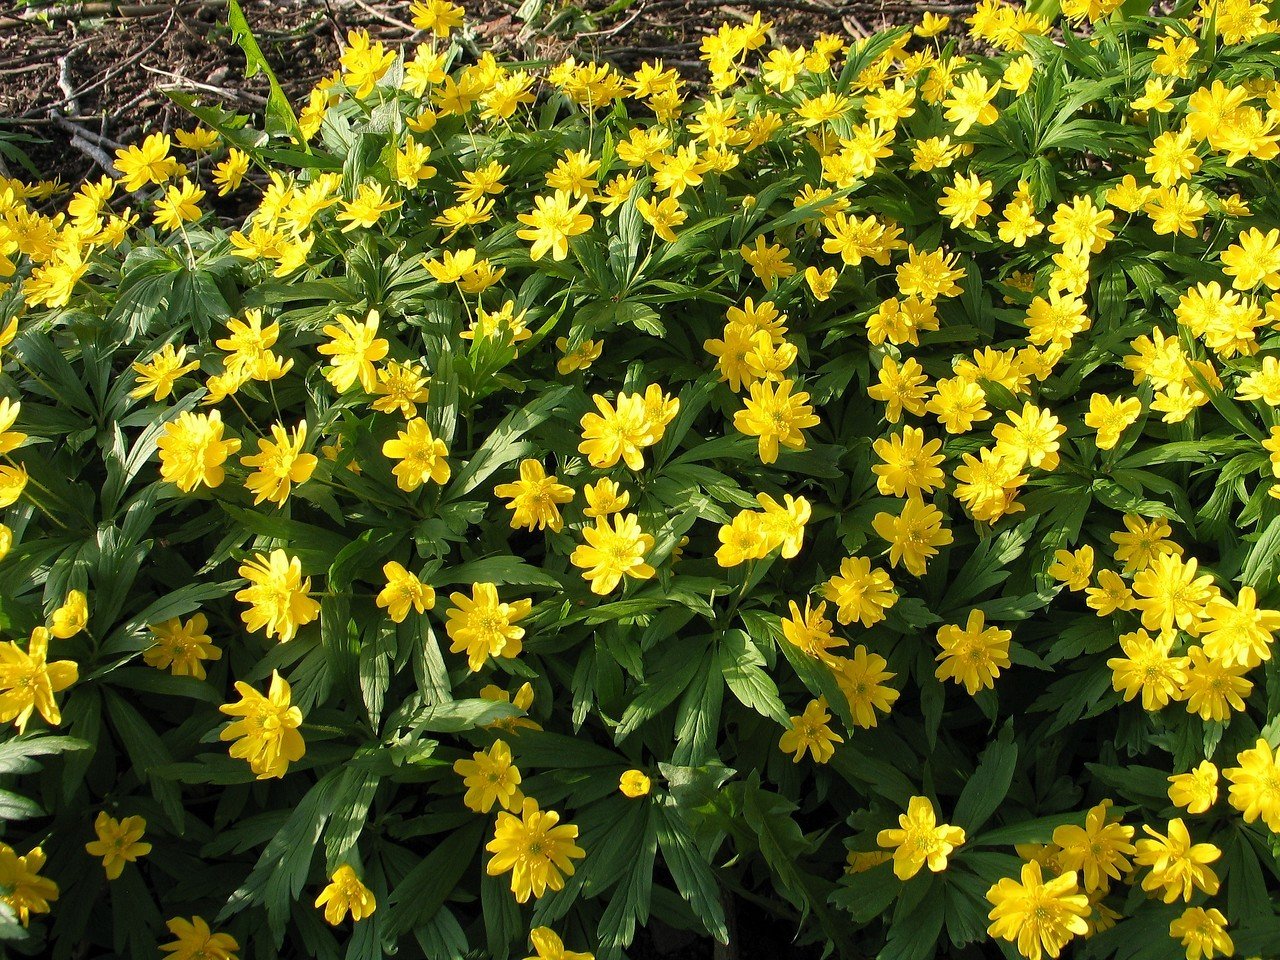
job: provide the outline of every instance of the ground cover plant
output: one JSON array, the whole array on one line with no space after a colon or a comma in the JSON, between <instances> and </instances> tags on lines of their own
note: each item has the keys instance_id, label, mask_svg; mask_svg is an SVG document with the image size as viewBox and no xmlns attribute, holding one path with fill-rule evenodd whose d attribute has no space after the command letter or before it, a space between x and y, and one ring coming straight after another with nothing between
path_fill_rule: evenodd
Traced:
<instances>
[{"instance_id":1,"label":"ground cover plant","mask_svg":"<svg viewBox=\"0 0 1280 960\"><path fill-rule=\"evenodd\" d=\"M655 919L754 954L735 929L744 915L770 913L818 956L1175 958L1275 955L1280 813L1280 679L1271 650L1280 621L1280 222L1275 159L1280 150L1279 26L1263 3L1205 0L1156 17L1108 0L1063 1L1060 17L986 0L965 25L985 53L961 53L938 16L862 39L824 34L802 49L772 46L766 17L725 26L704 44L708 88L697 96L659 62L627 75L593 62L504 63L455 41L463 9L427 0L411 10L423 41L397 51L354 31L339 64L296 112L275 86L260 122L183 99L194 125L120 150L114 176L76 187L9 180L0 185L0 508L0 819L0 932L17 955L176 957L622 957ZM229 18L252 70L268 69L235 3ZM227 225L218 203L248 197L252 215Z\"/></svg>"}]
</instances>

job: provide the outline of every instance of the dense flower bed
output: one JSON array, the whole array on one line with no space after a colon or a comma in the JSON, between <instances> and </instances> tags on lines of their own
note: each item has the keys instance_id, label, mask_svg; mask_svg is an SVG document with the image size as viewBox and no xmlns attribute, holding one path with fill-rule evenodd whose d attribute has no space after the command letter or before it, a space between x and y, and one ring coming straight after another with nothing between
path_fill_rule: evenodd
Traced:
<instances>
[{"instance_id":1,"label":"dense flower bed","mask_svg":"<svg viewBox=\"0 0 1280 960\"><path fill-rule=\"evenodd\" d=\"M709 92L696 98L659 62L626 77L599 63L504 64L458 40L464 11L443 0L412 5L425 42L397 51L354 31L339 66L296 115L274 84L262 128L188 100L200 124L120 151L117 172L66 194L57 184L0 183L0 509L1 932L16 953L60 957L460 957L619 958L652 918L726 941L743 911L765 911L840 957L1163 957L1274 954L1280 818L1280 677L1271 649L1280 621L1280 201L1280 26L1249 0L1205 0L1168 19L1138 16L1115 0L1064 0L1062 22L989 0L967 22L976 52L960 54L937 16L863 40L821 35L807 48L770 47L765 18L725 26L703 44ZM247 221L224 229L213 196L257 197ZM234 2L230 19L253 69L265 66Z\"/></svg>"}]
</instances>

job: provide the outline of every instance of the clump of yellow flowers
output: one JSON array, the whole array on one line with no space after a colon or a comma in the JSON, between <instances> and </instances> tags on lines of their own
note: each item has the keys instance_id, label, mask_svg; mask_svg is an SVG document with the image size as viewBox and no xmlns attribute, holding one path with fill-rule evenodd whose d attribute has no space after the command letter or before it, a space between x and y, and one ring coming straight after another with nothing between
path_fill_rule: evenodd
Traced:
<instances>
[{"instance_id":1,"label":"clump of yellow flowers","mask_svg":"<svg viewBox=\"0 0 1280 960\"><path fill-rule=\"evenodd\" d=\"M359 28L296 112L274 86L261 119L193 102L191 129L156 130L118 152L109 172L78 186L0 176L0 938L27 937L24 952L230 960L253 956L621 958L658 921L700 932L747 956L808 945L831 956L1209 959L1274 953L1280 814L1280 243L1280 20L1258 0L1190 0L1159 17L1117 0L977 4L866 36L824 34L790 47L763 12L705 31L689 63L508 62L480 49L457 3L414 0L403 45ZM265 64L234 2L229 26L255 69Z\"/></svg>"}]
</instances>

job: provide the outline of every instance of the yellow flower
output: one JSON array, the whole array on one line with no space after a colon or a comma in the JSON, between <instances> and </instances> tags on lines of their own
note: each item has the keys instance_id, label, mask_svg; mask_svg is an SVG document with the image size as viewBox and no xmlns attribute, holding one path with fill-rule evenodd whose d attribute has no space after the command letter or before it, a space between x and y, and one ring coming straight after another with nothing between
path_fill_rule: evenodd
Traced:
<instances>
[{"instance_id":1,"label":"yellow flower","mask_svg":"<svg viewBox=\"0 0 1280 960\"><path fill-rule=\"evenodd\" d=\"M650 777L640 770L631 769L624 772L620 777L619 788L623 795L631 799L637 799L646 796L651 792L652 782Z\"/></svg>"},{"instance_id":2,"label":"yellow flower","mask_svg":"<svg viewBox=\"0 0 1280 960\"><path fill-rule=\"evenodd\" d=\"M26 856L18 856L10 846L0 841L0 903L6 904L17 916L18 920L24 927L28 926L31 914L49 913L51 903L59 898L59 890L57 884L49 878L40 876L39 872L45 863L46 858L41 846L33 847Z\"/></svg>"},{"instance_id":3,"label":"yellow flower","mask_svg":"<svg viewBox=\"0 0 1280 960\"><path fill-rule=\"evenodd\" d=\"M816 426L821 422L808 402L810 397L806 391L792 393L793 381L787 379L778 384L768 381L751 384L744 408L735 413L734 426L741 433L758 438L759 455L762 463L769 464L776 462L780 445L795 450L805 450L806 442L802 430Z\"/></svg>"},{"instance_id":4,"label":"yellow flower","mask_svg":"<svg viewBox=\"0 0 1280 960\"><path fill-rule=\"evenodd\" d=\"M446 0L414 0L409 9L413 26L420 30L430 31L436 38L445 38L464 21L465 12L462 7Z\"/></svg>"},{"instance_id":5,"label":"yellow flower","mask_svg":"<svg viewBox=\"0 0 1280 960\"><path fill-rule=\"evenodd\" d=\"M529 228L516 231L519 238L531 242L530 257L536 262L550 251L555 261L565 260L568 255L569 239L587 232L594 222L590 215L582 212L589 199L584 196L571 206L572 195L562 190L556 190L552 196L538 196L534 198L535 210L530 214L517 214L517 219Z\"/></svg>"},{"instance_id":6,"label":"yellow flower","mask_svg":"<svg viewBox=\"0 0 1280 960\"><path fill-rule=\"evenodd\" d=\"M26 487L29 478L25 467L21 465L16 466L0 465L0 509L10 506L18 501Z\"/></svg>"},{"instance_id":7,"label":"yellow flower","mask_svg":"<svg viewBox=\"0 0 1280 960\"><path fill-rule=\"evenodd\" d=\"M1198 562L1194 556L1185 562L1175 553L1166 553L1152 559L1150 566L1138 572L1133 583L1133 589L1138 598L1135 602L1145 628L1169 631L1176 627L1183 630L1197 629L1206 616L1206 606L1216 593L1211 575L1196 577ZM1246 617L1239 621L1243 626L1251 621ZM1247 611L1252 616L1254 610Z\"/></svg>"},{"instance_id":8,"label":"yellow flower","mask_svg":"<svg viewBox=\"0 0 1280 960\"><path fill-rule=\"evenodd\" d=\"M1250 669L1241 664L1230 666L1208 656L1200 646L1188 649L1189 667L1180 695L1186 702L1188 713L1198 714L1205 721L1225 722L1230 720L1233 711L1242 712L1245 708L1245 699L1252 693L1253 683L1242 675Z\"/></svg>"},{"instance_id":9,"label":"yellow flower","mask_svg":"<svg viewBox=\"0 0 1280 960\"><path fill-rule=\"evenodd\" d=\"M213 933L205 920L198 916L193 916L190 921L174 918L167 921L166 927L177 939L169 943L160 945L160 949L171 955L166 960L236 960L239 945L231 935L223 933Z\"/></svg>"},{"instance_id":10,"label":"yellow flower","mask_svg":"<svg viewBox=\"0 0 1280 960\"><path fill-rule=\"evenodd\" d=\"M240 449L241 441L235 438L223 439L223 424L220 411L215 410L208 414L181 413L177 420L165 423L163 435L157 440L161 467L160 473L163 480L174 483L182 492L190 492L202 484L212 488L218 487L225 478L224 461Z\"/></svg>"},{"instance_id":11,"label":"yellow flower","mask_svg":"<svg viewBox=\"0 0 1280 960\"><path fill-rule=\"evenodd\" d=\"M940 663L934 674L941 680L952 679L964 685L967 692L972 696L980 690L993 688L1000 671L1010 666L1009 645L1012 633L993 626L985 626L985 615L981 609L971 610L965 627L949 624L938 628L937 639L943 650L934 658Z\"/></svg>"},{"instance_id":12,"label":"yellow flower","mask_svg":"<svg viewBox=\"0 0 1280 960\"><path fill-rule=\"evenodd\" d=\"M225 196L239 187L248 171L250 162L250 155L235 147L230 147L226 158L215 166L212 176L213 183L219 187L218 196Z\"/></svg>"},{"instance_id":13,"label":"yellow flower","mask_svg":"<svg viewBox=\"0 0 1280 960\"><path fill-rule=\"evenodd\" d=\"M828 300L837 283L838 274L833 266L820 271L816 267L808 266L804 273L805 280L815 299L821 302Z\"/></svg>"},{"instance_id":14,"label":"yellow flower","mask_svg":"<svg viewBox=\"0 0 1280 960\"><path fill-rule=\"evenodd\" d=\"M930 799L915 795L909 802L907 812L898 816L900 828L879 830L877 841L879 846L893 851L894 874L902 881L915 876L924 865L936 873L945 870L949 855L964 843L966 836L963 828L937 823L936 814Z\"/></svg>"},{"instance_id":15,"label":"yellow flower","mask_svg":"<svg viewBox=\"0 0 1280 960\"><path fill-rule=\"evenodd\" d=\"M337 220L346 224L340 231L346 233L359 228L369 229L376 225L383 214L398 209L403 203L389 201L382 186L378 184L361 183L357 188L355 197L351 200L342 202L340 210L336 216Z\"/></svg>"},{"instance_id":16,"label":"yellow flower","mask_svg":"<svg viewBox=\"0 0 1280 960\"><path fill-rule=\"evenodd\" d=\"M875 532L890 545L890 563L893 568L901 563L913 576L924 576L928 559L936 555L939 547L953 543L952 531L942 526L943 514L935 506L916 499L907 499L898 517L886 512L877 513L872 522Z\"/></svg>"},{"instance_id":17,"label":"yellow flower","mask_svg":"<svg viewBox=\"0 0 1280 960\"><path fill-rule=\"evenodd\" d=\"M598 595L608 594L620 583L624 576L642 580L653 578L656 569L644 561L644 557L654 546L654 538L640 529L638 517L632 513L607 517L596 517L596 527L585 527L582 534L587 543L576 546L570 558L571 564L583 569L583 578L590 583L591 591Z\"/></svg>"},{"instance_id":18,"label":"yellow flower","mask_svg":"<svg viewBox=\"0 0 1280 960\"><path fill-rule=\"evenodd\" d=\"M1171 938L1178 938L1186 949L1187 960L1211 960L1219 954L1227 958L1234 954L1234 943L1226 930L1227 918L1217 908L1192 907L1185 910L1182 915L1170 923L1169 934Z\"/></svg>"},{"instance_id":19,"label":"yellow flower","mask_svg":"<svg viewBox=\"0 0 1280 960\"><path fill-rule=\"evenodd\" d=\"M373 392L377 397L371 405L374 410L385 413L399 412L405 419L410 419L417 415L417 404L426 402L429 397L426 379L420 367L413 363L403 363L391 360L377 371L377 380Z\"/></svg>"},{"instance_id":20,"label":"yellow flower","mask_svg":"<svg viewBox=\"0 0 1280 960\"><path fill-rule=\"evenodd\" d=\"M600 413L586 413L581 420L583 438L578 448L597 469L609 469L622 460L630 470L638 471L643 468L643 448L653 445L661 437L661 429L656 431L648 415L644 398L641 394L620 393L613 407L605 397L597 394L592 398Z\"/></svg>"},{"instance_id":21,"label":"yellow flower","mask_svg":"<svg viewBox=\"0 0 1280 960\"><path fill-rule=\"evenodd\" d=\"M467 651L470 670L478 671L490 657L514 658L522 651L525 629L514 625L532 611L532 600L524 599L509 603L500 601L495 583L473 583L471 598L457 591L449 595L452 606L447 612L446 632L452 642L450 651L455 653Z\"/></svg>"},{"instance_id":22,"label":"yellow flower","mask_svg":"<svg viewBox=\"0 0 1280 960\"><path fill-rule=\"evenodd\" d=\"M353 95L359 100L369 95L379 80L384 76L396 59L395 51L387 51L381 41L372 42L368 30L357 29L348 31L347 46L340 58L343 82L354 89Z\"/></svg>"},{"instance_id":23,"label":"yellow flower","mask_svg":"<svg viewBox=\"0 0 1280 960\"><path fill-rule=\"evenodd\" d=\"M842 625L857 622L868 628L885 619L885 611L893 607L898 598L888 573L878 567L873 568L869 559L861 557L849 557L842 560L838 572L822 586L822 596L838 605L837 618Z\"/></svg>"},{"instance_id":24,"label":"yellow flower","mask_svg":"<svg viewBox=\"0 0 1280 960\"><path fill-rule=\"evenodd\" d=\"M415 418L407 422L404 429L397 431L396 438L385 441L382 447L382 454L390 459L400 461L393 469L399 489L411 493L429 480L439 484L447 482L451 475L451 468L447 461L448 451L443 440L433 437L425 419Z\"/></svg>"},{"instance_id":25,"label":"yellow flower","mask_svg":"<svg viewBox=\"0 0 1280 960\"><path fill-rule=\"evenodd\" d=\"M148 629L155 639L154 644L143 652L143 659L149 666L159 669L169 669L173 676L191 676L201 680L207 678L203 660L215 661L221 659L222 651L212 643L211 637L207 634L208 620L205 614L197 613L184 624L181 619L176 617L157 624L148 625Z\"/></svg>"},{"instance_id":26,"label":"yellow flower","mask_svg":"<svg viewBox=\"0 0 1280 960\"><path fill-rule=\"evenodd\" d=\"M1025 403L1021 412L1009 411L1006 415L1010 422L997 424L992 431L997 455L1010 461L1020 470L1026 466L1052 471L1059 465L1059 439L1067 430L1050 411Z\"/></svg>"},{"instance_id":27,"label":"yellow flower","mask_svg":"<svg viewBox=\"0 0 1280 960\"><path fill-rule=\"evenodd\" d=\"M1249 669L1271 659L1272 633L1280 627L1280 611L1257 608L1257 591L1252 587L1240 587L1237 599L1234 603L1221 596L1213 596L1204 607L1205 621L1197 627L1203 636L1202 642L1205 654L1221 662L1226 667L1242 666Z\"/></svg>"},{"instance_id":28,"label":"yellow flower","mask_svg":"<svg viewBox=\"0 0 1280 960\"><path fill-rule=\"evenodd\" d=\"M175 383L183 375L199 368L200 364L198 360L186 362L186 346L180 346L175 350L173 344L167 343L145 362L134 362L131 367L138 375L137 379L138 385L130 393L130 397L139 398L151 393L156 401L163 400L171 394Z\"/></svg>"},{"instance_id":29,"label":"yellow flower","mask_svg":"<svg viewBox=\"0 0 1280 960\"><path fill-rule=\"evenodd\" d=\"M941 452L942 442L938 438L925 442L924 430L908 426L899 434L891 434L886 438L877 439L872 445L872 449L882 462L870 467L877 478L877 489L883 496L906 497L918 497L922 494L929 494L944 483L945 477L939 466L946 458Z\"/></svg>"},{"instance_id":30,"label":"yellow flower","mask_svg":"<svg viewBox=\"0 0 1280 960\"><path fill-rule=\"evenodd\" d=\"M184 178L179 184L169 186L164 195L155 205L154 218L155 224L171 231L179 229L183 223L195 221L203 214L198 204L205 198L205 191Z\"/></svg>"},{"instance_id":31,"label":"yellow flower","mask_svg":"<svg viewBox=\"0 0 1280 960\"><path fill-rule=\"evenodd\" d=\"M566 950L561 938L547 927L538 927L531 930L529 936L535 951L535 956L525 958L525 960L594 960L594 955L588 952L579 952Z\"/></svg>"},{"instance_id":32,"label":"yellow flower","mask_svg":"<svg viewBox=\"0 0 1280 960\"><path fill-rule=\"evenodd\" d=\"M331 339L317 348L319 353L330 357L329 365L323 373L339 393L346 393L358 380L364 392L375 393L377 386L377 371L374 364L388 356L389 344L385 339L377 337L380 316L377 310L371 310L363 323L354 321L342 313L336 316L337 324L326 325L322 332Z\"/></svg>"},{"instance_id":33,"label":"yellow flower","mask_svg":"<svg viewBox=\"0 0 1280 960\"><path fill-rule=\"evenodd\" d=\"M87 597L82 591L73 589L69 591L62 605L53 612L49 629L51 636L60 639L67 639L75 636L86 628L89 615Z\"/></svg>"},{"instance_id":34,"label":"yellow flower","mask_svg":"<svg viewBox=\"0 0 1280 960\"><path fill-rule=\"evenodd\" d=\"M495 496L511 499L506 507L512 511L511 525L513 528L562 530L563 520L558 505L569 503L574 497L573 489L560 483L555 475L547 475L542 464L538 460L526 459L519 464L519 481L494 486Z\"/></svg>"},{"instance_id":35,"label":"yellow flower","mask_svg":"<svg viewBox=\"0 0 1280 960\"><path fill-rule=\"evenodd\" d=\"M1208 865L1221 857L1221 850L1209 843L1192 844L1189 833L1181 818L1169 820L1167 837L1146 824L1143 828L1150 838L1137 840L1136 865L1150 867L1150 871L1142 883L1142 889L1149 892L1162 891L1161 895L1164 903L1171 903L1180 897L1189 902L1196 888L1211 896L1217 893L1219 881L1215 873Z\"/></svg>"},{"instance_id":36,"label":"yellow flower","mask_svg":"<svg viewBox=\"0 0 1280 960\"><path fill-rule=\"evenodd\" d=\"M998 117L998 110L991 102L999 91L999 85L992 86L981 74L974 70L964 74L950 90L943 103L945 119L955 125L954 132L957 137L962 137L975 125L991 125Z\"/></svg>"},{"instance_id":37,"label":"yellow flower","mask_svg":"<svg viewBox=\"0 0 1280 960\"><path fill-rule=\"evenodd\" d=\"M776 287L779 279L784 279L795 274L797 268L787 260L789 249L779 244L767 244L762 233L756 237L754 246L743 244L739 251L744 260L751 268L754 275L770 290Z\"/></svg>"},{"instance_id":38,"label":"yellow flower","mask_svg":"<svg viewBox=\"0 0 1280 960\"><path fill-rule=\"evenodd\" d=\"M241 458L242 465L256 470L245 481L246 489L255 494L254 505L267 501L280 505L284 504L290 494L292 484L302 484L310 478L318 463L316 455L301 452L306 440L307 423L304 419L294 428L292 438L280 423L271 426L273 441L258 439L259 454Z\"/></svg>"},{"instance_id":39,"label":"yellow flower","mask_svg":"<svg viewBox=\"0 0 1280 960\"><path fill-rule=\"evenodd\" d=\"M33 711L37 710L48 724L55 726L61 723L61 714L53 695L76 683L78 676L78 667L74 661L60 661L48 662L47 657L50 634L44 627L37 627L32 633L25 653L14 640L0 644L0 722L14 722L20 734L24 732Z\"/></svg>"},{"instance_id":40,"label":"yellow flower","mask_svg":"<svg viewBox=\"0 0 1280 960\"><path fill-rule=\"evenodd\" d=\"M1142 410L1142 403L1137 397L1131 397L1113 400L1102 394L1095 393L1091 395L1089 412L1084 415L1084 423L1097 431L1097 447L1101 450L1109 450L1114 448L1124 430L1137 420Z\"/></svg>"},{"instance_id":41,"label":"yellow flower","mask_svg":"<svg viewBox=\"0 0 1280 960\"><path fill-rule=\"evenodd\" d=\"M484 848L494 855L485 867L489 877L511 872L511 889L518 903L525 903L531 898L541 898L547 890L558 891L564 888L564 876L573 876L575 869L572 860L584 857L586 852L575 844L579 829L571 824L560 825L558 812L540 810L536 799L525 797L519 817L505 811L499 813L494 837Z\"/></svg>"},{"instance_id":42,"label":"yellow flower","mask_svg":"<svg viewBox=\"0 0 1280 960\"><path fill-rule=\"evenodd\" d=\"M570 350L568 337L559 337L555 343L556 347L563 355L557 362L557 372L562 376L566 376L574 372L587 369L596 360L601 356L603 344L599 341L585 340L577 348Z\"/></svg>"},{"instance_id":43,"label":"yellow flower","mask_svg":"<svg viewBox=\"0 0 1280 960\"><path fill-rule=\"evenodd\" d=\"M463 801L467 808L477 813L488 813L497 802L504 810L520 809L524 798L519 786L522 780L520 772L513 762L510 749L504 740L496 740L488 751L474 752L472 760L460 759L453 764L453 771L463 779L466 790Z\"/></svg>"},{"instance_id":44,"label":"yellow flower","mask_svg":"<svg viewBox=\"0 0 1280 960\"><path fill-rule=\"evenodd\" d=\"M1171 528L1167 520L1159 518L1151 520L1127 513L1123 518L1125 531L1112 533L1109 538L1116 546L1113 557L1124 564L1124 573L1131 575L1147 567L1158 557L1165 554L1182 555L1181 546L1167 539L1171 533Z\"/></svg>"},{"instance_id":45,"label":"yellow flower","mask_svg":"<svg viewBox=\"0 0 1280 960\"><path fill-rule=\"evenodd\" d=\"M1116 572L1109 570L1100 570L1097 574L1098 586L1086 588L1086 605L1095 610L1100 617L1107 617L1117 611L1133 609L1135 600L1128 585Z\"/></svg>"},{"instance_id":46,"label":"yellow flower","mask_svg":"<svg viewBox=\"0 0 1280 960\"><path fill-rule=\"evenodd\" d=\"M93 856L102 858L107 880L114 880L120 876L126 863L133 862L151 852L152 844L141 841L145 833L146 821L142 816L130 816L120 820L114 819L104 811L100 811L95 821L95 830L98 839L85 844L85 851Z\"/></svg>"},{"instance_id":47,"label":"yellow flower","mask_svg":"<svg viewBox=\"0 0 1280 960\"><path fill-rule=\"evenodd\" d=\"M1058 862L1065 869L1083 873L1086 892L1106 889L1111 879L1118 880L1132 868L1126 856L1135 853L1135 848L1131 842L1135 828L1107 820L1111 802L1105 801L1087 811L1085 826L1063 825L1056 828L1053 834L1053 843L1061 848L1058 854Z\"/></svg>"},{"instance_id":48,"label":"yellow flower","mask_svg":"<svg viewBox=\"0 0 1280 960\"><path fill-rule=\"evenodd\" d=\"M1273 229L1265 233L1256 228L1250 228L1239 235L1236 240L1220 254L1224 274L1233 278L1233 287L1237 290L1248 291L1262 284L1273 290L1280 290L1280 229Z\"/></svg>"},{"instance_id":49,"label":"yellow flower","mask_svg":"<svg viewBox=\"0 0 1280 960\"><path fill-rule=\"evenodd\" d=\"M332 926L340 925L349 912L354 923L371 915L377 909L374 895L360 880L350 864L344 864L335 869L328 884L321 892L313 904L317 908L323 907L325 920Z\"/></svg>"},{"instance_id":50,"label":"yellow flower","mask_svg":"<svg viewBox=\"0 0 1280 960\"><path fill-rule=\"evenodd\" d=\"M657 236L667 242L675 242L676 236L674 229L686 221L688 215L679 207L679 201L674 197L668 197L658 200L641 197L636 202L636 208L642 216L654 229Z\"/></svg>"},{"instance_id":51,"label":"yellow flower","mask_svg":"<svg viewBox=\"0 0 1280 960\"><path fill-rule=\"evenodd\" d=\"M1190 814L1203 814L1216 802L1218 795L1218 768L1210 761L1204 760L1193 770L1186 773L1173 775L1168 778L1171 785L1168 790L1169 799L1174 805L1187 810Z\"/></svg>"},{"instance_id":52,"label":"yellow flower","mask_svg":"<svg viewBox=\"0 0 1280 960\"><path fill-rule=\"evenodd\" d=\"M583 491L588 505L583 511L585 516L592 518L602 517L622 511L630 503L630 492L620 490L618 484L610 478L603 478L592 485L587 485Z\"/></svg>"},{"instance_id":53,"label":"yellow flower","mask_svg":"<svg viewBox=\"0 0 1280 960\"><path fill-rule=\"evenodd\" d=\"M1086 545L1074 551L1059 549L1054 552L1054 561L1047 569L1048 575L1072 591L1081 591L1088 587L1093 572L1094 560L1094 552L1092 546Z\"/></svg>"},{"instance_id":54,"label":"yellow flower","mask_svg":"<svg viewBox=\"0 0 1280 960\"><path fill-rule=\"evenodd\" d=\"M793 762L798 763L808 750L816 764L824 764L834 755L835 744L843 742L843 738L830 729L829 723L830 719L825 699L811 701L800 716L790 716L790 728L783 733L779 741L779 749L793 754Z\"/></svg>"},{"instance_id":55,"label":"yellow flower","mask_svg":"<svg viewBox=\"0 0 1280 960\"><path fill-rule=\"evenodd\" d=\"M389 617L396 623L402 623L406 618L411 607L421 614L435 606L435 590L429 585L425 584L398 562L393 561L384 565L382 569L387 582L376 598L376 607L387 609Z\"/></svg>"},{"instance_id":56,"label":"yellow flower","mask_svg":"<svg viewBox=\"0 0 1280 960\"><path fill-rule=\"evenodd\" d=\"M989 934L1017 945L1019 953L1028 960L1040 960L1045 955L1054 958L1058 957L1066 943L1074 937L1088 933L1086 918L1090 912L1088 897L1079 891L1076 873L1069 871L1049 881L1044 881L1040 863L1033 861L1022 865L1019 881L1005 877L987 890L986 898L991 904Z\"/></svg>"},{"instance_id":57,"label":"yellow flower","mask_svg":"<svg viewBox=\"0 0 1280 960\"><path fill-rule=\"evenodd\" d=\"M1259 738L1253 748L1241 752L1237 757L1238 767L1224 769L1223 774L1231 783L1229 791L1229 800L1232 806L1241 811L1244 820L1249 824L1260 818L1273 833L1280 833L1280 760L1265 739Z\"/></svg>"},{"instance_id":58,"label":"yellow flower","mask_svg":"<svg viewBox=\"0 0 1280 960\"><path fill-rule=\"evenodd\" d=\"M1131 701L1141 693L1143 709L1150 711L1162 709L1172 698L1176 698L1186 680L1187 656L1169 656L1175 636L1172 632L1162 633L1153 638L1143 629L1120 636L1119 641L1125 656L1108 659L1107 666L1113 670L1113 689L1124 694L1125 702Z\"/></svg>"},{"instance_id":59,"label":"yellow flower","mask_svg":"<svg viewBox=\"0 0 1280 960\"><path fill-rule=\"evenodd\" d=\"M992 212L992 206L985 201L992 195L994 187L990 181L983 181L974 173L967 177L957 172L952 185L944 188L938 203L939 209L943 216L950 218L950 226L953 230L962 226L972 229L976 227L979 220Z\"/></svg>"},{"instance_id":60,"label":"yellow flower","mask_svg":"<svg viewBox=\"0 0 1280 960\"><path fill-rule=\"evenodd\" d=\"M733 518L730 524L722 525L718 533L718 537L721 544L715 555L718 565L722 567L729 568L751 560L763 558L769 551L769 537L763 522L764 518L762 514L754 511L742 511Z\"/></svg>"},{"instance_id":61,"label":"yellow flower","mask_svg":"<svg viewBox=\"0 0 1280 960\"><path fill-rule=\"evenodd\" d=\"M835 658L831 664L838 685L848 701L855 725L863 729L875 728L878 723L877 711L887 714L901 693L883 683L897 675L885 670L887 662L880 654L869 653L864 645L860 644L855 647L852 658Z\"/></svg>"},{"instance_id":62,"label":"yellow flower","mask_svg":"<svg viewBox=\"0 0 1280 960\"><path fill-rule=\"evenodd\" d=\"M123 179L123 189L129 192L136 191L151 183L163 183L175 175L181 165L169 156L171 141L167 134L156 133L146 137L141 146L130 146L117 150L115 166Z\"/></svg>"},{"instance_id":63,"label":"yellow flower","mask_svg":"<svg viewBox=\"0 0 1280 960\"><path fill-rule=\"evenodd\" d=\"M264 629L267 637L277 636L281 642L293 640L299 628L318 618L321 604L310 598L311 578L302 578L301 561L296 557L290 557L283 549L274 549L269 557L259 553L239 567L238 574L249 581L249 585L235 594L235 598L250 605L241 615L250 633Z\"/></svg>"},{"instance_id":64,"label":"yellow flower","mask_svg":"<svg viewBox=\"0 0 1280 960\"><path fill-rule=\"evenodd\" d=\"M241 698L239 702L221 705L218 710L228 715L241 718L229 724L220 732L220 740L234 741L229 750L231 757L245 759L259 779L282 778L287 771L289 763L299 761L305 755L305 743L298 729L303 720L301 709L292 705L290 685L274 670L268 693L265 697L247 683L236 681L235 687Z\"/></svg>"}]
</instances>

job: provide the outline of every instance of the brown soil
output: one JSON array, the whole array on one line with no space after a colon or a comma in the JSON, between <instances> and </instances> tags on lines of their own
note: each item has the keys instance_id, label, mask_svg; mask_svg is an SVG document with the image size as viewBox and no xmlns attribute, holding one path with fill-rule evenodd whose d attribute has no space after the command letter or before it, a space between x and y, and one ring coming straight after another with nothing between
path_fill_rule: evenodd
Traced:
<instances>
[{"instance_id":1,"label":"brown soil","mask_svg":"<svg viewBox=\"0 0 1280 960\"><path fill-rule=\"evenodd\" d=\"M224 0L98 0L81 3L9 0L0 11L0 174L76 181L94 174L120 144L135 141L152 131L192 125L189 118L161 92L166 87L185 88L233 110L252 113L262 108L264 78L243 79L243 56L231 43ZM767 9L776 40L790 44L807 43L822 30L860 36L887 24L916 21L926 9L963 16L972 3L913 0L769 0L755 4L728 4L715 0L587 0L579 6L559 0L464 0L473 41L479 46L527 59L555 58L569 53L609 60L626 69L655 57L691 76L698 73L699 42L723 21L747 19L755 8ZM332 70L348 28L363 27L392 45L414 40L407 0L243 0L242 6L259 43L290 97L298 101L321 75ZM31 159L34 170L27 169L14 147Z\"/></svg>"}]
</instances>

